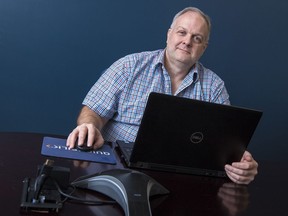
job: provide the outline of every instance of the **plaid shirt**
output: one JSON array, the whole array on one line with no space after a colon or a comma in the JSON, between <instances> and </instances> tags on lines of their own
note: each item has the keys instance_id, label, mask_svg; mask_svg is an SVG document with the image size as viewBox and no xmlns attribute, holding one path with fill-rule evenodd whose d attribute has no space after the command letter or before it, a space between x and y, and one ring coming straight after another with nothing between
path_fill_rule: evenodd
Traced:
<instances>
[{"instance_id":1,"label":"plaid shirt","mask_svg":"<svg viewBox=\"0 0 288 216\"><path fill-rule=\"evenodd\" d=\"M172 95L171 85L171 81L167 71L164 67L164 56L165 50L158 50L154 51L138 53L125 56L114 63L107 69L89 91L82 104L87 106L101 116L109 120L102 130L102 134L105 140L110 141L114 141L118 139L129 141L134 141L142 118L148 97L151 92L156 92L168 94ZM229 97L223 82L216 74L197 62L187 75L174 95L178 96L223 104L230 104Z\"/></svg>"}]
</instances>

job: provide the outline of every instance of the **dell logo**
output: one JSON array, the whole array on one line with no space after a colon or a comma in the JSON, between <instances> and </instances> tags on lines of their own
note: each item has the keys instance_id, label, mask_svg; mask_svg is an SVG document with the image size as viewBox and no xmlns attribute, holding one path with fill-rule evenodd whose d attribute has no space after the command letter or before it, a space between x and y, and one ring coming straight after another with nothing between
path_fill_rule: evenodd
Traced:
<instances>
[{"instance_id":1,"label":"dell logo","mask_svg":"<svg viewBox=\"0 0 288 216\"><path fill-rule=\"evenodd\" d=\"M200 143L203 139L204 137L202 133L200 132L195 132L190 136L190 140L191 142L197 144L195 143Z\"/></svg>"}]
</instances>

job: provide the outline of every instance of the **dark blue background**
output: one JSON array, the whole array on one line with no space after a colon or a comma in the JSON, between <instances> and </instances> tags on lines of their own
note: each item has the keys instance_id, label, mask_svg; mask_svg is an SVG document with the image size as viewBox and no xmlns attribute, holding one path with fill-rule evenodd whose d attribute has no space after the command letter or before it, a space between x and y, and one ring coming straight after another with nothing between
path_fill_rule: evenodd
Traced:
<instances>
[{"instance_id":1,"label":"dark blue background","mask_svg":"<svg viewBox=\"0 0 288 216\"><path fill-rule=\"evenodd\" d=\"M226 86L230 94L232 104L247 107L263 110L264 114L249 147L254 156L259 159L270 158L283 158L287 156L288 149L286 136L287 132L288 111L287 82L288 74L287 69L288 57L287 53L288 23L288 1L282 0L240 0L236 1L218 0L201 1L173 0L59 0L0 0L0 98L1 102L0 111L0 131L15 131L38 132L67 135L74 126L83 99L87 92L99 76L100 73L117 59L127 54L147 50L153 50L165 47L167 30L175 13L187 6L197 6L209 15L212 20L212 32L209 46L201 60L204 65L214 71L226 82Z\"/></svg>"}]
</instances>

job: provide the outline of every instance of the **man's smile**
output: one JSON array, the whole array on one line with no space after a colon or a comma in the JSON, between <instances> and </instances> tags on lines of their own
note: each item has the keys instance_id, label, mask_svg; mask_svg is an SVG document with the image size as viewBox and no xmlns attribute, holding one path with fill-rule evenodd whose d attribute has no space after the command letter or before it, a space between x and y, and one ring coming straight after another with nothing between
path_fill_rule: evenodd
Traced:
<instances>
[{"instance_id":1,"label":"man's smile","mask_svg":"<svg viewBox=\"0 0 288 216\"><path fill-rule=\"evenodd\" d=\"M184 52L188 54L191 54L190 50L189 50L185 48L177 47L177 49Z\"/></svg>"}]
</instances>

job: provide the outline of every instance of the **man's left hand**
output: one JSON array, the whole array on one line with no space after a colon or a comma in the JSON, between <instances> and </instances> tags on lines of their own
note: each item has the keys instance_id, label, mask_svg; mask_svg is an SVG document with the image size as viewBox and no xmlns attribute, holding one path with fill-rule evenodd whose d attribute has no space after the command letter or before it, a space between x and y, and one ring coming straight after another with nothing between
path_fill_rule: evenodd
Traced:
<instances>
[{"instance_id":1,"label":"man's left hand","mask_svg":"<svg viewBox=\"0 0 288 216\"><path fill-rule=\"evenodd\" d=\"M232 165L225 165L225 170L228 177L234 182L240 184L248 184L252 181L253 181L258 172L258 164L253 158L251 154L247 151L245 151L240 162L233 162Z\"/></svg>"}]
</instances>

